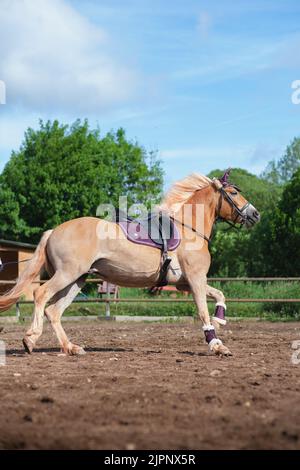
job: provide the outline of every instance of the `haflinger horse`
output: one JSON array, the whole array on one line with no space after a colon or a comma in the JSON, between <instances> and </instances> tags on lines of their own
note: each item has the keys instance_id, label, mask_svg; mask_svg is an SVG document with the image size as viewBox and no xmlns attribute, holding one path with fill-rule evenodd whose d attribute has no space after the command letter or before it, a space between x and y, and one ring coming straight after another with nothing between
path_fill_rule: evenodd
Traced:
<instances>
[{"instance_id":1,"label":"haflinger horse","mask_svg":"<svg viewBox=\"0 0 300 470\"><path fill-rule=\"evenodd\" d=\"M12 289L0 298L0 311L4 311L16 303L26 288L36 277L43 267L51 278L34 291L34 309L32 323L23 340L26 351L31 353L42 333L44 312L54 330L62 349L66 354L75 355L85 353L84 349L69 340L61 324L61 316L82 288L89 272L97 273L103 279L120 286L137 287L151 287L157 285L160 276L161 252L154 247L131 243L118 223L95 217L83 217L68 221L44 233L32 258ZM195 302L209 350L217 355L229 356L231 352L216 335L217 324L225 324L225 298L222 292L207 284L207 274L211 261L209 250L209 242L213 226L217 218L233 223L238 223L250 228L260 219L259 213L241 194L239 189L228 181L229 170L221 178L211 178L198 174L193 174L174 184L163 200L160 209L171 215L180 235L180 242L177 248L168 254L171 258L170 267L167 273L167 283L174 285L180 290L191 290ZM216 300L216 308L214 317L211 323L207 303L207 296ZM203 215L202 231L197 230L197 214L200 210ZM113 228L116 236L99 236L99 232L110 234ZM191 208L183 218L183 214L187 205Z\"/></svg>"}]
</instances>

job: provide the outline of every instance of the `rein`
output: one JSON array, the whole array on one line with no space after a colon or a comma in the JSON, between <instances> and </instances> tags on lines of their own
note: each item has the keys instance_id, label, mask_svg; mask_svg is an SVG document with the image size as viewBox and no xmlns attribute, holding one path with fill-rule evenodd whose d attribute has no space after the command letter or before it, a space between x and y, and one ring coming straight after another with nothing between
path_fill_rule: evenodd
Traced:
<instances>
[{"instance_id":1,"label":"rein","mask_svg":"<svg viewBox=\"0 0 300 470\"><path fill-rule=\"evenodd\" d=\"M177 222L182 225L182 226L191 230L199 236L203 238L209 244L211 242L211 238L209 238L204 234L203 234L197 230L193 227L187 224L185 224L179 220L175 218L170 216L171 219L175 222Z\"/></svg>"},{"instance_id":2,"label":"rein","mask_svg":"<svg viewBox=\"0 0 300 470\"><path fill-rule=\"evenodd\" d=\"M27 262L31 260L31 258L29 259L27 259L19 261L11 261L3 263L2 262L1 257L0 259L0 273L7 265L16 264L21 264L19 263Z\"/></svg>"}]
</instances>

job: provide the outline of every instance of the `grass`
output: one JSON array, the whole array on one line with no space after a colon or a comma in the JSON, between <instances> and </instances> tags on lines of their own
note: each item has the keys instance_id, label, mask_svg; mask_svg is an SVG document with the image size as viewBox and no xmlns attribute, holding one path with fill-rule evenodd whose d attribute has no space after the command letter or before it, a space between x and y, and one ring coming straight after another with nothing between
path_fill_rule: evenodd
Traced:
<instances>
[{"instance_id":1,"label":"grass","mask_svg":"<svg viewBox=\"0 0 300 470\"><path fill-rule=\"evenodd\" d=\"M266 283L252 282L224 282L222 283L213 283L214 287L222 290L226 298L300 298L299 282L270 282ZM295 304L275 303L227 303L227 316L250 318L255 317L262 319L273 321L282 320L280 321L300 320L300 303ZM194 303L135 303L111 303L111 315L134 315L157 316L192 316L197 314ZM79 304L74 303L66 310L65 314L70 316L105 315L105 303L97 303ZM164 292L154 297L144 289L121 288L121 298L133 298L137 300L141 298L155 299L178 298L184 298L182 293L170 292ZM31 315L33 306L28 304L20 305L21 316L26 316ZM16 315L16 310L14 306L6 312L4 312L0 315ZM88 289L88 293L90 297L97 296L89 284ZM208 303L210 313L214 313L214 303Z\"/></svg>"}]
</instances>

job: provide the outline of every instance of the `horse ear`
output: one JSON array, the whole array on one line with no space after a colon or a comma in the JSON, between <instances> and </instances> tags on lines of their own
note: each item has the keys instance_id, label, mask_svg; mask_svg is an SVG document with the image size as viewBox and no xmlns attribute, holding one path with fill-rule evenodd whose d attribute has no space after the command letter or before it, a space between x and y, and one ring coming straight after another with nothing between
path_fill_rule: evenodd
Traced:
<instances>
[{"instance_id":1,"label":"horse ear","mask_svg":"<svg viewBox=\"0 0 300 470\"><path fill-rule=\"evenodd\" d=\"M220 190L223 186L223 185L220 180L221 179L215 178L213 178L212 181L213 186L218 190Z\"/></svg>"},{"instance_id":2,"label":"horse ear","mask_svg":"<svg viewBox=\"0 0 300 470\"><path fill-rule=\"evenodd\" d=\"M227 183L228 185L228 180L230 172L231 172L231 168L228 168L225 172L221 178L219 178L219 179L221 183L226 185Z\"/></svg>"}]
</instances>

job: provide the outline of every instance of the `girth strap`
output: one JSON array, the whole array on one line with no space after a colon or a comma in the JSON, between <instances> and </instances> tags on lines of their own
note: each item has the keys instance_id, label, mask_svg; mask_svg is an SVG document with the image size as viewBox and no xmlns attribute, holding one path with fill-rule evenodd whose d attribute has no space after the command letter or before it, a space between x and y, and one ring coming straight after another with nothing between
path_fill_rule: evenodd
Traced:
<instances>
[{"instance_id":1,"label":"girth strap","mask_svg":"<svg viewBox=\"0 0 300 470\"><path fill-rule=\"evenodd\" d=\"M162 254L160 272L159 278L156 284L156 287L160 287L164 286L168 284L167 277L171 261L171 257L169 257L168 253L167 242L165 234L163 229L162 212L159 212L159 234L161 238L163 243L162 248Z\"/></svg>"}]
</instances>

